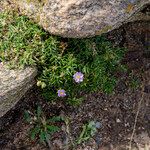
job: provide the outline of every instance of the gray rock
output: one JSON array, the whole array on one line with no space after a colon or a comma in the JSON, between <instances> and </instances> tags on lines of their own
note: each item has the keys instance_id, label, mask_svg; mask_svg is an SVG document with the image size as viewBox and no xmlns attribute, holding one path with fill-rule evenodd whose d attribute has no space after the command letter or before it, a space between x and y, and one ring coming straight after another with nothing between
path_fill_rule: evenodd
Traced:
<instances>
[{"instance_id":1,"label":"gray rock","mask_svg":"<svg viewBox=\"0 0 150 150\"><path fill-rule=\"evenodd\" d=\"M35 68L28 67L24 69L20 70L12 70L6 69L6 66L1 64L0 67L0 117L1 117L5 114L12 108L15 106L15 105L22 97L26 92L27 90L33 86L34 82L34 77L36 76L37 72Z\"/></svg>"},{"instance_id":2,"label":"gray rock","mask_svg":"<svg viewBox=\"0 0 150 150\"><path fill-rule=\"evenodd\" d=\"M105 33L114 29L126 22L138 19L139 20L145 18L141 15L135 15L143 8L149 4L150 0L40 0L42 1L36 0L12 0L20 10L21 13L26 15L34 19L38 23L46 30L53 34L58 35L65 37L71 37L75 38L88 37ZM150 20L149 16L145 17Z\"/></svg>"},{"instance_id":3,"label":"gray rock","mask_svg":"<svg viewBox=\"0 0 150 150\"><path fill-rule=\"evenodd\" d=\"M98 129L100 129L102 126L101 122L96 121L98 122L95 123L95 127Z\"/></svg>"}]
</instances>

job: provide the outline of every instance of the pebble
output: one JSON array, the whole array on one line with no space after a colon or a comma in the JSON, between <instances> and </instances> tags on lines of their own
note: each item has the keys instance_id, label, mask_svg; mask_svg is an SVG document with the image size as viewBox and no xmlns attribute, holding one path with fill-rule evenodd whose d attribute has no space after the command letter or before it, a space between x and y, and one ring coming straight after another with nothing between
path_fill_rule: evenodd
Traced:
<instances>
[{"instance_id":1,"label":"pebble","mask_svg":"<svg viewBox=\"0 0 150 150\"><path fill-rule=\"evenodd\" d=\"M95 125L96 128L99 129L103 126L102 125L100 122L96 122Z\"/></svg>"},{"instance_id":2,"label":"pebble","mask_svg":"<svg viewBox=\"0 0 150 150\"><path fill-rule=\"evenodd\" d=\"M116 120L117 123L120 123L121 121L118 117Z\"/></svg>"}]
</instances>

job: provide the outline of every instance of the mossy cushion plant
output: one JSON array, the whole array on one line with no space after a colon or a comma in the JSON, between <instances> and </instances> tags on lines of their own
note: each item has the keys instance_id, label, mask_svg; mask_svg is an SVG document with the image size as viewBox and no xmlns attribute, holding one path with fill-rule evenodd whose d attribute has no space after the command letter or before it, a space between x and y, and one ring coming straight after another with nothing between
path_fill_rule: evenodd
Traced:
<instances>
[{"instance_id":1,"label":"mossy cushion plant","mask_svg":"<svg viewBox=\"0 0 150 150\"><path fill-rule=\"evenodd\" d=\"M120 62L124 55L125 51L123 48L115 47L108 41L103 37L98 36L93 38L79 39L66 39L55 36L50 35L41 28L36 24L31 21L25 16L20 16L14 13L0 13L0 59L3 61L8 61L11 67L24 67L28 65L35 66L37 67L39 72L37 79L37 85L43 89L43 94L49 101L54 100L59 97L63 98L64 97L67 102L75 104L80 98L83 93L86 93L98 91L103 91L110 94L113 90L117 80L114 75L115 72L121 69L121 65Z\"/></svg>"}]
</instances>

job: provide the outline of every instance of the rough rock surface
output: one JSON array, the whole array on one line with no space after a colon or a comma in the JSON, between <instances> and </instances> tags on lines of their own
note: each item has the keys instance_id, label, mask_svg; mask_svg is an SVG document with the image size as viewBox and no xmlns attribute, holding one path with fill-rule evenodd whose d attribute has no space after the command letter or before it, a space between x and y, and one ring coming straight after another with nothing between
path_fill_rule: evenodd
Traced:
<instances>
[{"instance_id":1,"label":"rough rock surface","mask_svg":"<svg viewBox=\"0 0 150 150\"><path fill-rule=\"evenodd\" d=\"M129 21L132 17L133 21L134 19L133 15L140 11L143 7L147 6L150 2L149 0L39 0L11 0L16 4L17 4L19 8L21 13L25 14L32 18L42 26L46 30L53 34L58 35L65 37L71 37L75 38L87 37L101 34L112 30L118 27L124 23ZM139 19L139 15L137 18Z\"/></svg>"},{"instance_id":2,"label":"rough rock surface","mask_svg":"<svg viewBox=\"0 0 150 150\"><path fill-rule=\"evenodd\" d=\"M22 70L12 70L6 69L6 67L4 65L0 64L0 117L1 117L5 114L20 100L27 90L33 86L34 82L34 77L36 76L37 72L35 68L32 68L28 67Z\"/></svg>"}]
</instances>

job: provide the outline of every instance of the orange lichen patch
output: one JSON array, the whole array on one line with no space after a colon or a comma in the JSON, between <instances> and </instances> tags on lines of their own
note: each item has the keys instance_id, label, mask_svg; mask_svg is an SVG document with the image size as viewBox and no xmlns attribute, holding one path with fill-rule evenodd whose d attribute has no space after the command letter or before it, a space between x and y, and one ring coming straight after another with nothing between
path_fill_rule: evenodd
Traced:
<instances>
[{"instance_id":1,"label":"orange lichen patch","mask_svg":"<svg viewBox=\"0 0 150 150\"><path fill-rule=\"evenodd\" d=\"M125 10L127 14L128 13L129 13L133 10L134 6L133 4L128 4L128 5Z\"/></svg>"}]
</instances>

